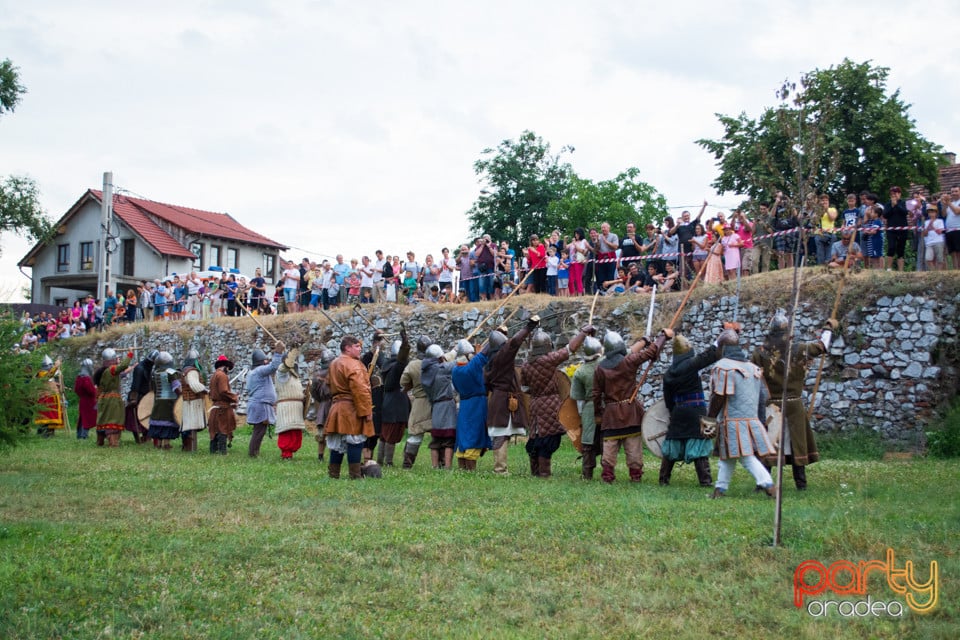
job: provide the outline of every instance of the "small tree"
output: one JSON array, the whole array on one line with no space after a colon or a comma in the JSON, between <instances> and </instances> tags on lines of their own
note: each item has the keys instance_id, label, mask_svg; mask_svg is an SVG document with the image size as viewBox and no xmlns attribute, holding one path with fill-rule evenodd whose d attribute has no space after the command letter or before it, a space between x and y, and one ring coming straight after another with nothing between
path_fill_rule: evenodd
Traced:
<instances>
[{"instance_id":1,"label":"small tree","mask_svg":"<svg viewBox=\"0 0 960 640\"><path fill-rule=\"evenodd\" d=\"M14 352L12 347L20 342L25 328L9 311L0 310L0 371L0 433L0 450L14 446L19 438L28 433L38 410L38 399L45 383L34 374L39 370L43 354L39 352Z\"/></svg>"}]
</instances>

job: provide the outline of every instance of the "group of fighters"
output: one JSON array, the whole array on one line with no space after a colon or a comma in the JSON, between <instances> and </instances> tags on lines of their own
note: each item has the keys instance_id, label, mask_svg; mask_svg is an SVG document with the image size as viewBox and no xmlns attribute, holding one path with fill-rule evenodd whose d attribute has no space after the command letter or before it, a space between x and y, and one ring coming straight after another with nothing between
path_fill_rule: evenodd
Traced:
<instances>
[{"instance_id":1,"label":"group of fighters","mask_svg":"<svg viewBox=\"0 0 960 640\"><path fill-rule=\"evenodd\" d=\"M395 448L406 434L402 467L413 468L427 432L432 466L473 470L485 451L493 451L494 473L507 474L507 445L512 436L525 435L531 476L551 477L551 461L569 427L560 420L565 373L558 368L583 347L583 358L569 382L569 395L576 403L581 422L575 442L582 455L582 478L592 479L599 455L602 481L612 484L621 447L624 451L630 481L639 482L643 474L643 402L637 377L644 363L655 360L671 338L674 360L663 376L663 397L671 416L662 448L659 484L667 486L677 463L692 463L701 486L715 486L713 497L725 495L737 460L754 476L758 490L773 494L770 468L777 453L766 430L766 407L787 392L782 442L798 490L807 488L805 466L820 458L801 397L807 361L827 351L836 322L828 321L817 341L795 343L787 371L787 318L780 312L772 320L764 343L749 356L740 345L739 325L726 323L714 346L695 354L688 339L667 329L628 345L618 333L607 330L601 343L593 326L584 326L559 350L534 315L511 336L506 326L497 327L479 347L460 339L449 353L425 335L411 345L404 329L388 348L378 332L367 352L357 336L343 336L339 356L322 349L313 379L301 383L297 353L276 342L271 356L256 348L246 382L248 391L247 422L254 427L247 454L258 457L264 436L274 428L283 460L299 451L308 422L316 424L319 460L328 452L328 476L339 479L345 457L350 479L379 474L380 465L393 466ZM106 349L99 369L85 359L75 386L80 399L80 433L95 427L99 445L117 446L123 429L133 430L136 439L166 450L179 438L185 451L196 451L198 432L208 430L211 453L225 454L236 427L237 396L227 374L235 365L221 354L208 384L195 350L188 352L179 371L169 353L153 351L135 366L126 404L120 396L120 375L132 362L133 352L122 358L112 349ZM147 431L141 430L137 406L151 390L154 398ZM701 384L700 371L711 366L709 404ZM708 458L715 453L720 457L718 478L714 484ZM529 338L527 360L518 363L518 354ZM178 397L182 397L182 416L173 411Z\"/></svg>"}]
</instances>

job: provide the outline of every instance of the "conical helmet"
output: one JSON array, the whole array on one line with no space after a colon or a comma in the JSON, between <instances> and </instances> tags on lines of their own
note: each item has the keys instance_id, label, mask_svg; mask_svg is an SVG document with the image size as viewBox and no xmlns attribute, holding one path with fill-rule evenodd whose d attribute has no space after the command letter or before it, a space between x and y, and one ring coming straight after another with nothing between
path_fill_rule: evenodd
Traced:
<instances>
[{"instance_id":1,"label":"conical helmet","mask_svg":"<svg viewBox=\"0 0 960 640\"><path fill-rule=\"evenodd\" d=\"M432 344L426 349L425 353L426 357L435 358L439 358L443 356L443 350L438 344Z\"/></svg>"},{"instance_id":2,"label":"conical helmet","mask_svg":"<svg viewBox=\"0 0 960 640\"><path fill-rule=\"evenodd\" d=\"M172 365L174 360L172 355L168 352L164 351L160 351L156 361L156 365L161 369L165 367Z\"/></svg>"},{"instance_id":3,"label":"conical helmet","mask_svg":"<svg viewBox=\"0 0 960 640\"><path fill-rule=\"evenodd\" d=\"M466 356L470 355L474 353L474 347L469 341L465 339L460 339L456 344L456 352L457 356Z\"/></svg>"},{"instance_id":4,"label":"conical helmet","mask_svg":"<svg viewBox=\"0 0 960 640\"><path fill-rule=\"evenodd\" d=\"M546 332L538 328L534 333L531 340L531 347L530 356L535 357L547 354L553 349L553 343L550 335Z\"/></svg>"},{"instance_id":5,"label":"conical helmet","mask_svg":"<svg viewBox=\"0 0 960 640\"><path fill-rule=\"evenodd\" d=\"M258 348L255 348L252 354L251 360L254 367L258 367L262 365L269 360L268 356L266 355L264 351Z\"/></svg>"},{"instance_id":6,"label":"conical helmet","mask_svg":"<svg viewBox=\"0 0 960 640\"><path fill-rule=\"evenodd\" d=\"M427 348L432 344L432 340L426 335L421 335L418 339L416 343L416 348L418 353L424 354Z\"/></svg>"},{"instance_id":7,"label":"conical helmet","mask_svg":"<svg viewBox=\"0 0 960 640\"><path fill-rule=\"evenodd\" d=\"M599 339L592 336L587 336L584 341L583 348L584 358L587 360L592 360L597 358L602 352L602 345Z\"/></svg>"},{"instance_id":8,"label":"conical helmet","mask_svg":"<svg viewBox=\"0 0 960 640\"><path fill-rule=\"evenodd\" d=\"M615 355L620 353L625 354L626 352L626 344L622 337L619 333L612 331L607 331L603 339L603 345L604 351L607 356Z\"/></svg>"}]
</instances>

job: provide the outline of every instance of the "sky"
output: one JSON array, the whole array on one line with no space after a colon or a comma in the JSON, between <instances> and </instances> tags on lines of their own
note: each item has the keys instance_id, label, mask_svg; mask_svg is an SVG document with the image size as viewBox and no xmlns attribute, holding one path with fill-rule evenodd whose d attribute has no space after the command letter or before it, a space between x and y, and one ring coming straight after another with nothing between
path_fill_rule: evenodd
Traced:
<instances>
[{"instance_id":1,"label":"sky","mask_svg":"<svg viewBox=\"0 0 960 640\"><path fill-rule=\"evenodd\" d=\"M0 0L0 59L12 59L27 90L15 112L0 116L0 176L27 175L39 183L42 207L57 220L89 188L101 189L104 171L113 171L115 187L148 199L229 214L248 227L290 247L284 257L319 259L341 253L348 259L375 252L431 254L469 238L467 211L482 189L472 167L483 151L531 129L557 150L568 144L576 149L567 159L580 176L604 181L633 166L679 211L709 201L708 212L736 206L738 194L714 194L715 160L693 141L723 135L715 113L756 115L776 103L775 90L784 80L849 59L890 68L888 91L899 89L920 134L950 151L960 150L960 39L954 37L960 6L950 2L752 2L521 1L501 2L170 0L159 3ZM27 280L15 266L32 245L13 233L0 234L0 300L17 301Z\"/></svg>"}]
</instances>

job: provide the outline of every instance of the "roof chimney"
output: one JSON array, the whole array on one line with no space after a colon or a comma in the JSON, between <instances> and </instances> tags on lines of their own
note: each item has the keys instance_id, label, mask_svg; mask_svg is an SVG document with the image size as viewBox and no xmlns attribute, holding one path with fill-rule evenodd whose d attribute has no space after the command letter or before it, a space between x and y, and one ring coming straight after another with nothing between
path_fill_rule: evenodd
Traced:
<instances>
[{"instance_id":1,"label":"roof chimney","mask_svg":"<svg viewBox=\"0 0 960 640\"><path fill-rule=\"evenodd\" d=\"M953 152L945 152L944 156L950 165L954 165L956 164L956 160L957 154Z\"/></svg>"}]
</instances>

